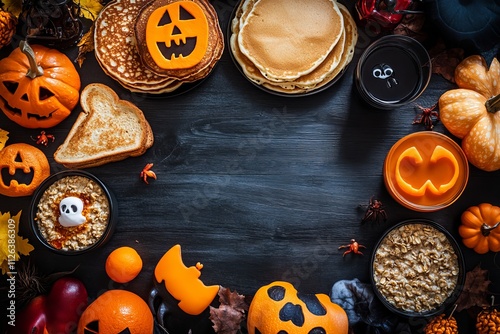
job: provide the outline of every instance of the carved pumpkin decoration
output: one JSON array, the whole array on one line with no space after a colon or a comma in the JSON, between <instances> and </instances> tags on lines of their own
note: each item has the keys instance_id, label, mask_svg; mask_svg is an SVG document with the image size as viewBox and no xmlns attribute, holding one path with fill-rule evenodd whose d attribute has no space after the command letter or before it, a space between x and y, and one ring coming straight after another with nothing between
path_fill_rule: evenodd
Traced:
<instances>
[{"instance_id":1,"label":"carved pumpkin decoration","mask_svg":"<svg viewBox=\"0 0 500 334\"><path fill-rule=\"evenodd\" d=\"M250 305L248 315L247 326L249 334L274 334L278 333L299 334L348 334L348 319L345 311L338 305L330 301L329 295L323 294L316 294L314 295L298 293L291 283L278 281L262 287L257 291Z\"/></svg>"},{"instance_id":2,"label":"carved pumpkin decoration","mask_svg":"<svg viewBox=\"0 0 500 334\"><path fill-rule=\"evenodd\" d=\"M146 302L140 297L132 292L124 290L108 290L101 295L90 304L81 315L78 325L77 334L92 334L96 333L109 334L152 334L154 330L154 320Z\"/></svg>"},{"instance_id":3,"label":"carved pumpkin decoration","mask_svg":"<svg viewBox=\"0 0 500 334\"><path fill-rule=\"evenodd\" d=\"M459 233L462 238L463 242L466 247L471 248L476 252L483 255L489 251L496 252L500 252L500 207L494 206L488 203L482 203L476 206L472 206L462 213L461 220L461 224L459 227Z\"/></svg>"},{"instance_id":4,"label":"carved pumpkin decoration","mask_svg":"<svg viewBox=\"0 0 500 334\"><path fill-rule=\"evenodd\" d=\"M32 194L41 182L47 178L50 174L50 165L44 153L37 148L31 145L23 143L15 143L7 146L0 151L0 194L7 196L14 197L28 196Z\"/></svg>"},{"instance_id":5,"label":"carved pumpkin decoration","mask_svg":"<svg viewBox=\"0 0 500 334\"><path fill-rule=\"evenodd\" d=\"M209 306L213 303L216 303L216 297L220 288L218 285L207 286L199 279L203 265L199 263L194 266L189 267L185 266L182 260L180 245L175 245L163 255L157 264L154 271L154 286L150 292L149 305L152 312L156 315L158 323L169 332L176 333L187 333L198 334L213 333L212 328L213 324L209 318L210 314Z\"/></svg>"},{"instance_id":6,"label":"carved pumpkin decoration","mask_svg":"<svg viewBox=\"0 0 500 334\"><path fill-rule=\"evenodd\" d=\"M485 171L492 171L500 169L500 135L497 130L500 125L500 119L496 113L500 108L500 64L495 57L488 70L486 62L480 55L473 55L463 60L457 67L455 71L455 80L459 88L445 92L439 100L440 119L450 132L462 140L462 147L470 163Z\"/></svg>"},{"instance_id":7,"label":"carved pumpkin decoration","mask_svg":"<svg viewBox=\"0 0 500 334\"><path fill-rule=\"evenodd\" d=\"M208 47L209 35L209 27L207 19L203 10L198 4L192 1L177 1L158 8L152 12L146 26L146 43L150 54L154 61L160 68L167 69L183 69L190 68L198 64L204 57Z\"/></svg>"},{"instance_id":8,"label":"carved pumpkin decoration","mask_svg":"<svg viewBox=\"0 0 500 334\"><path fill-rule=\"evenodd\" d=\"M79 75L70 59L62 53L57 50L38 45L31 47L25 42L21 41L20 46L13 51L9 56L0 61L0 108L9 119L26 128L48 128L57 125L69 115L78 102L79 98L80 80Z\"/></svg>"}]
</instances>

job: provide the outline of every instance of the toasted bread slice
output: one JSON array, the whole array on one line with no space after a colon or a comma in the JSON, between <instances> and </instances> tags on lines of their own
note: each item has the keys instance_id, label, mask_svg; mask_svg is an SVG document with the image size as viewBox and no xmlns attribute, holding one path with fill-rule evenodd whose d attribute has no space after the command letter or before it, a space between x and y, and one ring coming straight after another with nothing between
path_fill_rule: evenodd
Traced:
<instances>
[{"instance_id":1,"label":"toasted bread slice","mask_svg":"<svg viewBox=\"0 0 500 334\"><path fill-rule=\"evenodd\" d=\"M116 93L106 85L95 83L86 86L80 94L80 103L83 109L71 129L66 139L54 154L54 160L68 168L89 168L124 159L131 156L138 156L143 154L154 144L154 138L152 130L143 113L137 106L125 100L120 100Z\"/></svg>"}]
</instances>

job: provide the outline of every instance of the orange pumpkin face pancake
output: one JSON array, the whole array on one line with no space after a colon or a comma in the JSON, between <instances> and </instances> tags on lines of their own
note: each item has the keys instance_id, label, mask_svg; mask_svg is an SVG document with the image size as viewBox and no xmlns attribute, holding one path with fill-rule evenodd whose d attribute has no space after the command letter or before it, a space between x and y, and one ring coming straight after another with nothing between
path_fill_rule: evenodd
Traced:
<instances>
[{"instance_id":1,"label":"orange pumpkin face pancake","mask_svg":"<svg viewBox=\"0 0 500 334\"><path fill-rule=\"evenodd\" d=\"M157 0L149 3L142 7L138 16L135 31L139 53L144 64L155 73L185 81L197 80L207 75L222 55L224 44L222 32L219 25L217 14L212 5L205 0L184 1L168 0Z\"/></svg>"}]
</instances>

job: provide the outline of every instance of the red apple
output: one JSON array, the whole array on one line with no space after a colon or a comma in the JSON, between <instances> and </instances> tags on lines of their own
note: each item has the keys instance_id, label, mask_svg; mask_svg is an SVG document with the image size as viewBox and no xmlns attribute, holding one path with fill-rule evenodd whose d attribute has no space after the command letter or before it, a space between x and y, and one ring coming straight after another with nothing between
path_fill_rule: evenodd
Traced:
<instances>
[{"instance_id":1,"label":"red apple","mask_svg":"<svg viewBox=\"0 0 500 334\"><path fill-rule=\"evenodd\" d=\"M48 295L41 295L34 298L16 317L15 326L10 326L6 334L66 334L74 332L78 324L79 318L88 304L88 296L87 291L84 285L80 280L70 277L62 277L54 282Z\"/></svg>"}]
</instances>

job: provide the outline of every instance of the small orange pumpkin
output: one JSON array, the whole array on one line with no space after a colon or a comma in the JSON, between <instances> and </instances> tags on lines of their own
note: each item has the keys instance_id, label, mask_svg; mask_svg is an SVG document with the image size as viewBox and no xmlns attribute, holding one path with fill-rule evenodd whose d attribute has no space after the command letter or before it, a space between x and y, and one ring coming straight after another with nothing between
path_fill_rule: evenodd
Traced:
<instances>
[{"instance_id":1,"label":"small orange pumpkin","mask_svg":"<svg viewBox=\"0 0 500 334\"><path fill-rule=\"evenodd\" d=\"M464 211L461 217L461 224L459 227L459 233L463 240L465 246L472 249L479 254L484 254L490 251L496 252L500 251L500 207L494 206L488 203L482 203L476 206L473 206Z\"/></svg>"},{"instance_id":2,"label":"small orange pumpkin","mask_svg":"<svg viewBox=\"0 0 500 334\"><path fill-rule=\"evenodd\" d=\"M455 80L459 88L445 92L439 100L440 119L450 132L462 140L462 147L470 163L482 170L491 171L500 169L500 136L497 130L500 126L500 119L496 113L500 108L500 64L495 57L488 70L486 62L480 55L473 55L463 60L457 67L455 71Z\"/></svg>"},{"instance_id":3,"label":"small orange pumpkin","mask_svg":"<svg viewBox=\"0 0 500 334\"><path fill-rule=\"evenodd\" d=\"M28 196L32 194L41 182L47 178L50 174L50 165L44 153L37 148L31 145L23 143L15 143L7 146L0 151L0 194L7 196L14 197Z\"/></svg>"},{"instance_id":4,"label":"small orange pumpkin","mask_svg":"<svg viewBox=\"0 0 500 334\"><path fill-rule=\"evenodd\" d=\"M349 329L348 320L346 313L340 306L332 302L327 294L318 294L312 295L298 293L291 283L286 282L276 281L259 289L254 296L249 308L247 322L247 326L249 334L265 334L288 333L298 334L321 333L347 334Z\"/></svg>"},{"instance_id":5,"label":"small orange pumpkin","mask_svg":"<svg viewBox=\"0 0 500 334\"><path fill-rule=\"evenodd\" d=\"M135 334L152 334L154 330L154 321L153 316L147 304L141 297L134 293L126 290L108 290L95 299L85 310L81 316L78 325L77 334L91 334L95 333L110 334L118 334L122 333Z\"/></svg>"},{"instance_id":6,"label":"small orange pumpkin","mask_svg":"<svg viewBox=\"0 0 500 334\"><path fill-rule=\"evenodd\" d=\"M48 128L57 125L69 115L78 102L79 98L79 91L81 83L79 75L70 59L60 51L39 45L29 46L25 41L21 41L20 46L12 51L10 55L0 61L0 108L9 119L26 128Z\"/></svg>"}]
</instances>

